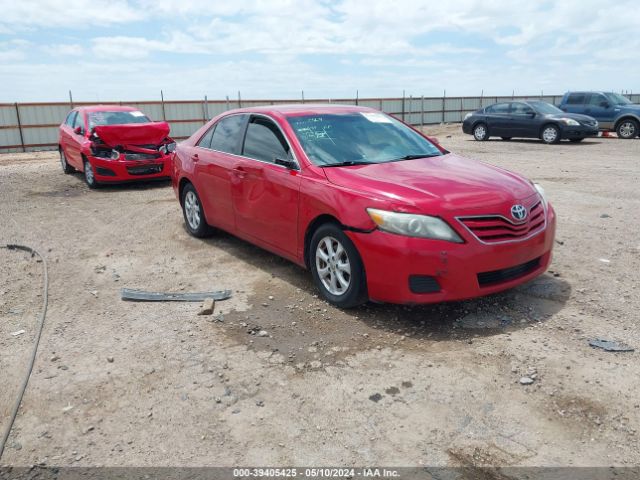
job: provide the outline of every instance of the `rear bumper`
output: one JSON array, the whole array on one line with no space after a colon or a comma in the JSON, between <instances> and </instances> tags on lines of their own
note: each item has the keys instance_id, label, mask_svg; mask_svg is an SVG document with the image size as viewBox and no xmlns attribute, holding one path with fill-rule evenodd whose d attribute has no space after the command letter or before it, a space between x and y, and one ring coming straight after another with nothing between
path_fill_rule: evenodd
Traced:
<instances>
[{"instance_id":1,"label":"rear bumper","mask_svg":"<svg viewBox=\"0 0 640 480\"><path fill-rule=\"evenodd\" d=\"M364 262L370 300L393 303L410 304L432 303L467 299L487 295L515 287L540 275L547 269L551 261L556 222L554 210L549 206L546 229L533 237L524 241L498 244L482 244L475 237L462 244L400 236L376 230L368 233L350 231L346 232L355 244ZM427 290L431 293L415 293Z\"/></svg>"},{"instance_id":2,"label":"rear bumper","mask_svg":"<svg viewBox=\"0 0 640 480\"><path fill-rule=\"evenodd\" d=\"M148 160L111 160L93 156L89 156L88 158L93 168L96 180L101 183L116 182L121 182L152 179L159 178L167 178L171 176L170 167L170 155L165 155L156 159Z\"/></svg>"}]
</instances>

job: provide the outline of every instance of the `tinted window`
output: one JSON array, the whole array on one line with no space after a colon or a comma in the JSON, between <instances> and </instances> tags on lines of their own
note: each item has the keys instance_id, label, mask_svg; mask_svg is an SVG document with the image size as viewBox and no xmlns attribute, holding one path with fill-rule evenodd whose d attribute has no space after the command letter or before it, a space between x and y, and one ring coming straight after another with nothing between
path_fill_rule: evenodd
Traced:
<instances>
[{"instance_id":1,"label":"tinted window","mask_svg":"<svg viewBox=\"0 0 640 480\"><path fill-rule=\"evenodd\" d=\"M68 115L65 121L65 124L69 126L72 126L74 122L75 118L75 115L77 115L77 111L71 111Z\"/></svg>"},{"instance_id":2,"label":"tinted window","mask_svg":"<svg viewBox=\"0 0 640 480\"><path fill-rule=\"evenodd\" d=\"M584 104L585 102L585 94L583 93L573 93L569 95L567 100L567 104Z\"/></svg>"},{"instance_id":3,"label":"tinted window","mask_svg":"<svg viewBox=\"0 0 640 480\"><path fill-rule=\"evenodd\" d=\"M515 102L511 104L511 112L515 114L526 114L533 113L533 109L528 105L523 103L517 102Z\"/></svg>"},{"instance_id":4,"label":"tinted window","mask_svg":"<svg viewBox=\"0 0 640 480\"><path fill-rule=\"evenodd\" d=\"M211 146L212 149L233 154L239 154L239 149L240 137L245 120L245 115L233 115L224 118L217 123L212 137Z\"/></svg>"},{"instance_id":5,"label":"tinted window","mask_svg":"<svg viewBox=\"0 0 640 480\"><path fill-rule=\"evenodd\" d=\"M271 121L261 118L255 118L248 124L243 151L243 155L256 159L273 163L275 158L284 159L289 158L289 148L280 131Z\"/></svg>"},{"instance_id":6,"label":"tinted window","mask_svg":"<svg viewBox=\"0 0 640 480\"><path fill-rule=\"evenodd\" d=\"M601 106L602 103L607 101L604 95L595 93L590 95L589 104L592 106Z\"/></svg>"},{"instance_id":7,"label":"tinted window","mask_svg":"<svg viewBox=\"0 0 640 480\"><path fill-rule=\"evenodd\" d=\"M129 124L134 123L146 123L150 122L150 119L140 111L101 111L97 112L93 112L89 113L89 128L91 129L96 126Z\"/></svg>"},{"instance_id":8,"label":"tinted window","mask_svg":"<svg viewBox=\"0 0 640 480\"><path fill-rule=\"evenodd\" d=\"M84 129L84 125L83 116L79 111L78 113L75 117L73 123L73 128L80 127Z\"/></svg>"},{"instance_id":9,"label":"tinted window","mask_svg":"<svg viewBox=\"0 0 640 480\"><path fill-rule=\"evenodd\" d=\"M497 104L490 106L485 109L486 113L508 113L509 109L509 104L507 103L500 103L502 104Z\"/></svg>"},{"instance_id":10,"label":"tinted window","mask_svg":"<svg viewBox=\"0 0 640 480\"><path fill-rule=\"evenodd\" d=\"M200 140L198 143L198 146L203 148L207 148L207 149L211 148L211 140L215 129L215 125L213 126L212 126Z\"/></svg>"}]
</instances>

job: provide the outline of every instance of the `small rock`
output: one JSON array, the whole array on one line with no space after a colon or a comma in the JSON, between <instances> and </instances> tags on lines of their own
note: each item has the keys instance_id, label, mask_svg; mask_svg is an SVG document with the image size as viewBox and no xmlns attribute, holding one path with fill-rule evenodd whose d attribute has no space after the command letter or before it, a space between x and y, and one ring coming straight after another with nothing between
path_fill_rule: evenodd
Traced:
<instances>
[{"instance_id":1,"label":"small rock","mask_svg":"<svg viewBox=\"0 0 640 480\"><path fill-rule=\"evenodd\" d=\"M92 425L91 425L87 427L84 432L85 434L90 432L94 430L96 428Z\"/></svg>"},{"instance_id":2,"label":"small rock","mask_svg":"<svg viewBox=\"0 0 640 480\"><path fill-rule=\"evenodd\" d=\"M273 295L269 295L271 296L268 296L269 301L270 300L274 300L274 296Z\"/></svg>"},{"instance_id":3,"label":"small rock","mask_svg":"<svg viewBox=\"0 0 640 480\"><path fill-rule=\"evenodd\" d=\"M379 393L372 394L374 395L369 396L369 400L370 400L376 403L378 402L382 399L382 395Z\"/></svg>"},{"instance_id":4,"label":"small rock","mask_svg":"<svg viewBox=\"0 0 640 480\"><path fill-rule=\"evenodd\" d=\"M524 376L520 378L519 383L522 385L529 385L534 383L534 379L531 378L527 376Z\"/></svg>"},{"instance_id":5,"label":"small rock","mask_svg":"<svg viewBox=\"0 0 640 480\"><path fill-rule=\"evenodd\" d=\"M608 214L604 213L600 215L600 218L610 218L612 217Z\"/></svg>"},{"instance_id":6,"label":"small rock","mask_svg":"<svg viewBox=\"0 0 640 480\"><path fill-rule=\"evenodd\" d=\"M269 335L267 331L265 330L261 330L256 334L260 337L267 337Z\"/></svg>"},{"instance_id":7,"label":"small rock","mask_svg":"<svg viewBox=\"0 0 640 480\"><path fill-rule=\"evenodd\" d=\"M98 290L93 290L89 292L95 297L99 296L98 295Z\"/></svg>"},{"instance_id":8,"label":"small rock","mask_svg":"<svg viewBox=\"0 0 640 480\"><path fill-rule=\"evenodd\" d=\"M256 402L256 406L260 407L264 407L264 401L260 400L259 400L257 401Z\"/></svg>"},{"instance_id":9,"label":"small rock","mask_svg":"<svg viewBox=\"0 0 640 480\"><path fill-rule=\"evenodd\" d=\"M206 299L205 299L198 314L199 315L209 315L213 314L215 307L215 300L212 298L208 298Z\"/></svg>"},{"instance_id":10,"label":"small rock","mask_svg":"<svg viewBox=\"0 0 640 480\"><path fill-rule=\"evenodd\" d=\"M17 337L25 333L25 331L26 330L22 329L11 333L12 336Z\"/></svg>"},{"instance_id":11,"label":"small rock","mask_svg":"<svg viewBox=\"0 0 640 480\"><path fill-rule=\"evenodd\" d=\"M108 363L113 363L114 361L114 357L112 356L108 356L106 359Z\"/></svg>"}]
</instances>

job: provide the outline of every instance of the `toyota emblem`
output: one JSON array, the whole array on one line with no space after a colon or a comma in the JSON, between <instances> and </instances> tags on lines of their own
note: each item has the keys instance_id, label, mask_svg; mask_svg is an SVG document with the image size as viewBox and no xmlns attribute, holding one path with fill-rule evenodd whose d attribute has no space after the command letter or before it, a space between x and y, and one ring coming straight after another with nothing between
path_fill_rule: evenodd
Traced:
<instances>
[{"instance_id":1,"label":"toyota emblem","mask_svg":"<svg viewBox=\"0 0 640 480\"><path fill-rule=\"evenodd\" d=\"M518 204L511 206L511 214L514 219L518 221L520 221L524 220L527 216L527 212L526 208L522 205Z\"/></svg>"}]
</instances>

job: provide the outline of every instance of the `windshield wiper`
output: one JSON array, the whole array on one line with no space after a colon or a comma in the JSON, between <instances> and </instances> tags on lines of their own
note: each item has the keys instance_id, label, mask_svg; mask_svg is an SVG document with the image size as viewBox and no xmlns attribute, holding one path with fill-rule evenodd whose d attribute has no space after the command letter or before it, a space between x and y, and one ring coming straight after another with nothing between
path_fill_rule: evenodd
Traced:
<instances>
[{"instance_id":1,"label":"windshield wiper","mask_svg":"<svg viewBox=\"0 0 640 480\"><path fill-rule=\"evenodd\" d=\"M437 156L441 156L441 154L439 153L431 154L433 153L426 153L424 154L412 154L390 160L388 161L392 162L406 160L411 160L423 158L428 158Z\"/></svg>"},{"instance_id":2,"label":"windshield wiper","mask_svg":"<svg viewBox=\"0 0 640 480\"><path fill-rule=\"evenodd\" d=\"M379 162L364 161L356 160L349 160L351 161L347 161L330 164L321 165L321 167L334 167L347 166L360 165L375 164Z\"/></svg>"}]
</instances>

